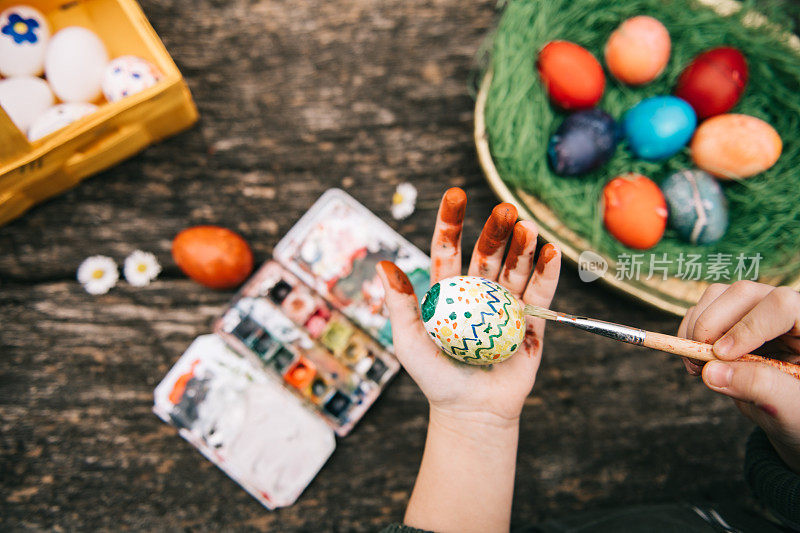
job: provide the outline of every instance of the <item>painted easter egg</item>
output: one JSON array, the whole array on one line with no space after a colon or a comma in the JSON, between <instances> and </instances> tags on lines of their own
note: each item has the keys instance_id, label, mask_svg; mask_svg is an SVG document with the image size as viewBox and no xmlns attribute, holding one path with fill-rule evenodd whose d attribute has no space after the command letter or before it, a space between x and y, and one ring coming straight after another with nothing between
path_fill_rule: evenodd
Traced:
<instances>
[{"instance_id":1,"label":"painted easter egg","mask_svg":"<svg viewBox=\"0 0 800 533\"><path fill-rule=\"evenodd\" d=\"M93 102L101 96L101 85L105 68L109 60L105 46L98 36L86 28L74 26L61 29L52 37L45 56L45 74L55 94L62 102Z\"/></svg>"},{"instance_id":2,"label":"painted easter egg","mask_svg":"<svg viewBox=\"0 0 800 533\"><path fill-rule=\"evenodd\" d=\"M721 186L712 176L701 170L685 170L674 173L661 183L661 187L669 210L668 223L677 231L681 238L693 244L709 244L717 241L724 235L728 225L728 212L727 201Z\"/></svg>"},{"instance_id":3,"label":"painted easter egg","mask_svg":"<svg viewBox=\"0 0 800 533\"><path fill-rule=\"evenodd\" d=\"M24 76L0 80L0 105L15 125L24 133L36 119L41 114L54 103L54 97L48 84L40 78Z\"/></svg>"},{"instance_id":4,"label":"painted easter egg","mask_svg":"<svg viewBox=\"0 0 800 533\"><path fill-rule=\"evenodd\" d=\"M586 49L574 43L566 41L551 41L539 53L537 61L537 68L545 88L553 102L560 107L567 110L589 108L594 106L602 97L605 85L605 78L601 65L593 55Z\"/></svg>"},{"instance_id":5,"label":"painted easter egg","mask_svg":"<svg viewBox=\"0 0 800 533\"><path fill-rule=\"evenodd\" d=\"M647 249L657 244L663 235L667 221L668 211L664 197L658 186L651 180L639 174L629 173L614 178L603 188L602 203L604 223L608 231L619 241L629 247L637 249Z\"/></svg>"},{"instance_id":6,"label":"painted easter egg","mask_svg":"<svg viewBox=\"0 0 800 533\"><path fill-rule=\"evenodd\" d=\"M51 107L38 116L28 130L27 134L30 141L35 141L63 128L85 116L94 113L98 108L96 105L88 103L66 103Z\"/></svg>"},{"instance_id":7,"label":"painted easter egg","mask_svg":"<svg viewBox=\"0 0 800 533\"><path fill-rule=\"evenodd\" d=\"M468 364L483 365L498 363L513 355L524 340L526 327L522 306L514 296L499 284L480 277L464 276L455 276L443 280L433 285L422 300L421 308L424 325L434 342L447 354Z\"/></svg>"},{"instance_id":8,"label":"painted easter egg","mask_svg":"<svg viewBox=\"0 0 800 533\"><path fill-rule=\"evenodd\" d=\"M575 175L587 172L600 166L609 160L614 153L617 143L617 124L611 116L602 110L596 108L574 112L565 119L551 138L548 147L548 155L553 170L560 175Z\"/></svg>"},{"instance_id":9,"label":"painted easter egg","mask_svg":"<svg viewBox=\"0 0 800 533\"><path fill-rule=\"evenodd\" d=\"M723 114L711 118L703 122L697 130L690 147L693 160L698 167L722 179L737 179L746 178L767 170L777 162L782 150L782 141L776 130L763 120L748 115L738 114Z\"/></svg>"},{"instance_id":10,"label":"painted easter egg","mask_svg":"<svg viewBox=\"0 0 800 533\"><path fill-rule=\"evenodd\" d=\"M23 5L17 5L4 10L0 15L0 74L7 77L22 76L36 76L42 73L47 45L50 38L50 31L48 22L42 13L32 7Z\"/></svg>"},{"instance_id":11,"label":"painted easter egg","mask_svg":"<svg viewBox=\"0 0 800 533\"><path fill-rule=\"evenodd\" d=\"M626 112L623 118L623 127L626 138L631 149L635 155L644 159L653 160L665 159L680 151L691 138L697 124L695 112L689 104L678 98L670 96L658 96L645 99Z\"/></svg>"},{"instance_id":12,"label":"painted easter egg","mask_svg":"<svg viewBox=\"0 0 800 533\"><path fill-rule=\"evenodd\" d=\"M109 102L115 102L127 96L135 94L154 85L162 78L162 74L153 64L146 60L135 56L128 55L119 57L111 61L105 69L102 82L102 90L105 97Z\"/></svg>"},{"instance_id":13,"label":"painted easter egg","mask_svg":"<svg viewBox=\"0 0 800 533\"><path fill-rule=\"evenodd\" d=\"M664 25L655 18L647 16L637 16L626 20L611 34L604 48L605 61L611 74L621 82L632 85L641 85L651 82L663 72L669 60L671 48L671 41L669 33Z\"/></svg>"},{"instance_id":14,"label":"painted easter egg","mask_svg":"<svg viewBox=\"0 0 800 533\"><path fill-rule=\"evenodd\" d=\"M253 267L253 255L247 242L237 234L225 228L214 226L197 226L181 231L174 239L172 245L172 256L176 263L186 275L201 284L214 289L226 289L238 286L249 276Z\"/></svg>"},{"instance_id":15,"label":"painted easter egg","mask_svg":"<svg viewBox=\"0 0 800 533\"><path fill-rule=\"evenodd\" d=\"M745 89L748 79L748 66L744 56L739 50L729 47L722 47L709 50L697 56L684 70L679 77L675 91L675 95L687 101L694 109L700 120L715 115L728 112L735 106Z\"/></svg>"}]
</instances>

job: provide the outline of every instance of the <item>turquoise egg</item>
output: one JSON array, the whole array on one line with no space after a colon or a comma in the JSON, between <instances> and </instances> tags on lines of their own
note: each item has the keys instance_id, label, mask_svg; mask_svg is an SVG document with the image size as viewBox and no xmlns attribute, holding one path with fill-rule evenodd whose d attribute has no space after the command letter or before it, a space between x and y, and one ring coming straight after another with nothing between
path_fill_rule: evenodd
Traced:
<instances>
[{"instance_id":1,"label":"turquoise egg","mask_svg":"<svg viewBox=\"0 0 800 533\"><path fill-rule=\"evenodd\" d=\"M671 96L659 96L645 99L626 112L623 118L623 129L630 148L637 157L649 160L658 160L668 158L682 149L691 138L697 124L696 114L692 107L685 101L679 98Z\"/></svg>"},{"instance_id":2,"label":"turquoise egg","mask_svg":"<svg viewBox=\"0 0 800 533\"><path fill-rule=\"evenodd\" d=\"M669 211L668 223L677 231L681 238L693 244L709 244L717 241L725 234L728 224L728 210L727 201L721 186L711 175L701 170L684 170L673 174L666 179L661 186Z\"/></svg>"}]
</instances>

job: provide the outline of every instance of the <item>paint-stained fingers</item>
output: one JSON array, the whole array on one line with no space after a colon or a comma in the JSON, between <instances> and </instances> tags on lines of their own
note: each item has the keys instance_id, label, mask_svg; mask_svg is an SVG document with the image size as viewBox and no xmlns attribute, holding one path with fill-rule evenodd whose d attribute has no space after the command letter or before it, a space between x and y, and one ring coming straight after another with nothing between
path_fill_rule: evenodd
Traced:
<instances>
[{"instance_id":1,"label":"paint-stained fingers","mask_svg":"<svg viewBox=\"0 0 800 533\"><path fill-rule=\"evenodd\" d=\"M385 303L389 313L396 355L405 367L410 361L409 357L415 354L418 350L419 342L430 343L425 329L420 317L418 302L412 285L406 274L393 263L386 261L381 261L377 266L376 270L384 288L385 294Z\"/></svg>"},{"instance_id":2,"label":"paint-stained fingers","mask_svg":"<svg viewBox=\"0 0 800 533\"><path fill-rule=\"evenodd\" d=\"M444 194L440 204L431 245L431 285L445 278L461 274L461 239L464 215L467 199L465 192L457 187L453 187Z\"/></svg>"},{"instance_id":3,"label":"paint-stained fingers","mask_svg":"<svg viewBox=\"0 0 800 533\"><path fill-rule=\"evenodd\" d=\"M538 229L535 223L531 221L520 221L514 227L509 250L501 273L498 281L518 298L521 298L531 274L538 233Z\"/></svg>"},{"instance_id":4,"label":"paint-stained fingers","mask_svg":"<svg viewBox=\"0 0 800 533\"><path fill-rule=\"evenodd\" d=\"M546 243L540 251L535 270L523 294L522 300L524 303L545 308L549 308L557 286L560 272L561 258L561 250L552 243ZM537 335L541 338L544 328L544 321L535 321L534 328Z\"/></svg>"},{"instance_id":5,"label":"paint-stained fingers","mask_svg":"<svg viewBox=\"0 0 800 533\"><path fill-rule=\"evenodd\" d=\"M705 343L713 343L717 340L775 288L771 286L750 281L738 281L731 285L711 303L697 314L694 318L693 339Z\"/></svg>"},{"instance_id":6,"label":"paint-stained fingers","mask_svg":"<svg viewBox=\"0 0 800 533\"><path fill-rule=\"evenodd\" d=\"M517 218L517 210L511 203L502 203L494 208L482 231L473 251L468 272L470 276L480 276L490 280L496 280L500 272L504 251Z\"/></svg>"}]
</instances>

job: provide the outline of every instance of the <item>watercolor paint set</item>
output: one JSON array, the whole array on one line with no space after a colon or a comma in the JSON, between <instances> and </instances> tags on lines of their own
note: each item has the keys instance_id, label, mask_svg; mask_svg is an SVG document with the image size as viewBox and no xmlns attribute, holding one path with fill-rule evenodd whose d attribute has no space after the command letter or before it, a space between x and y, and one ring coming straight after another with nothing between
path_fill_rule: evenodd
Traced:
<instances>
[{"instance_id":1,"label":"watercolor paint set","mask_svg":"<svg viewBox=\"0 0 800 533\"><path fill-rule=\"evenodd\" d=\"M391 329L383 304L383 290L374 268L380 260L391 260L408 274L419 294L424 294L429 284L429 258L345 192L335 189L326 192L275 247L274 260L268 260L241 288L228 308L214 324L214 334L201 336L186 351L155 391L154 411L270 510L294 503L335 449L335 436L346 437L401 367L392 352Z\"/></svg>"}]
</instances>

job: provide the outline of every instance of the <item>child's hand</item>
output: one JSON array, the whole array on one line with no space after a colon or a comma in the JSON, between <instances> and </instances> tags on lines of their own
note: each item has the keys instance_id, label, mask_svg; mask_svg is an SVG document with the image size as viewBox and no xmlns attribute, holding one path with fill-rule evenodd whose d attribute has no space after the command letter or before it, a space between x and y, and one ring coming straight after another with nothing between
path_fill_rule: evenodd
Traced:
<instances>
[{"instance_id":1,"label":"child's hand","mask_svg":"<svg viewBox=\"0 0 800 533\"><path fill-rule=\"evenodd\" d=\"M525 399L533 387L541 356L544 320L527 317L527 338L519 351L506 361L490 367L471 366L460 362L441 352L428 336L421 320L417 299L405 274L390 262L383 262L377 267L386 292L386 302L391 320L396 355L429 400L432 412L461 420L504 424L517 421ZM517 212L513 205L504 203L495 207L481 234L473 252L468 274L497 281L526 303L548 308L556 287L560 269L560 251L550 243L542 248L535 270L533 260L537 239L537 228L531 221L516 222ZM460 188L452 188L445 193L441 203L433 236L431 284L444 278L461 274L461 235L466 196ZM504 250L510 237L510 249L503 263Z\"/></svg>"},{"instance_id":2,"label":"child's hand","mask_svg":"<svg viewBox=\"0 0 800 533\"><path fill-rule=\"evenodd\" d=\"M775 287L745 280L729 285L716 284L709 287L696 305L687 312L678 330L678 335L702 342L714 343L714 354L722 360L731 361L762 346L764 354L792 362L800 361L800 294L788 287ZM792 470L800 474L800 381L774 368L757 363L712 361L701 367L701 363L688 360L684 361L689 372L696 375L702 371L703 380L709 388L733 398L739 408L745 415L764 429L777 452Z\"/></svg>"}]
</instances>

